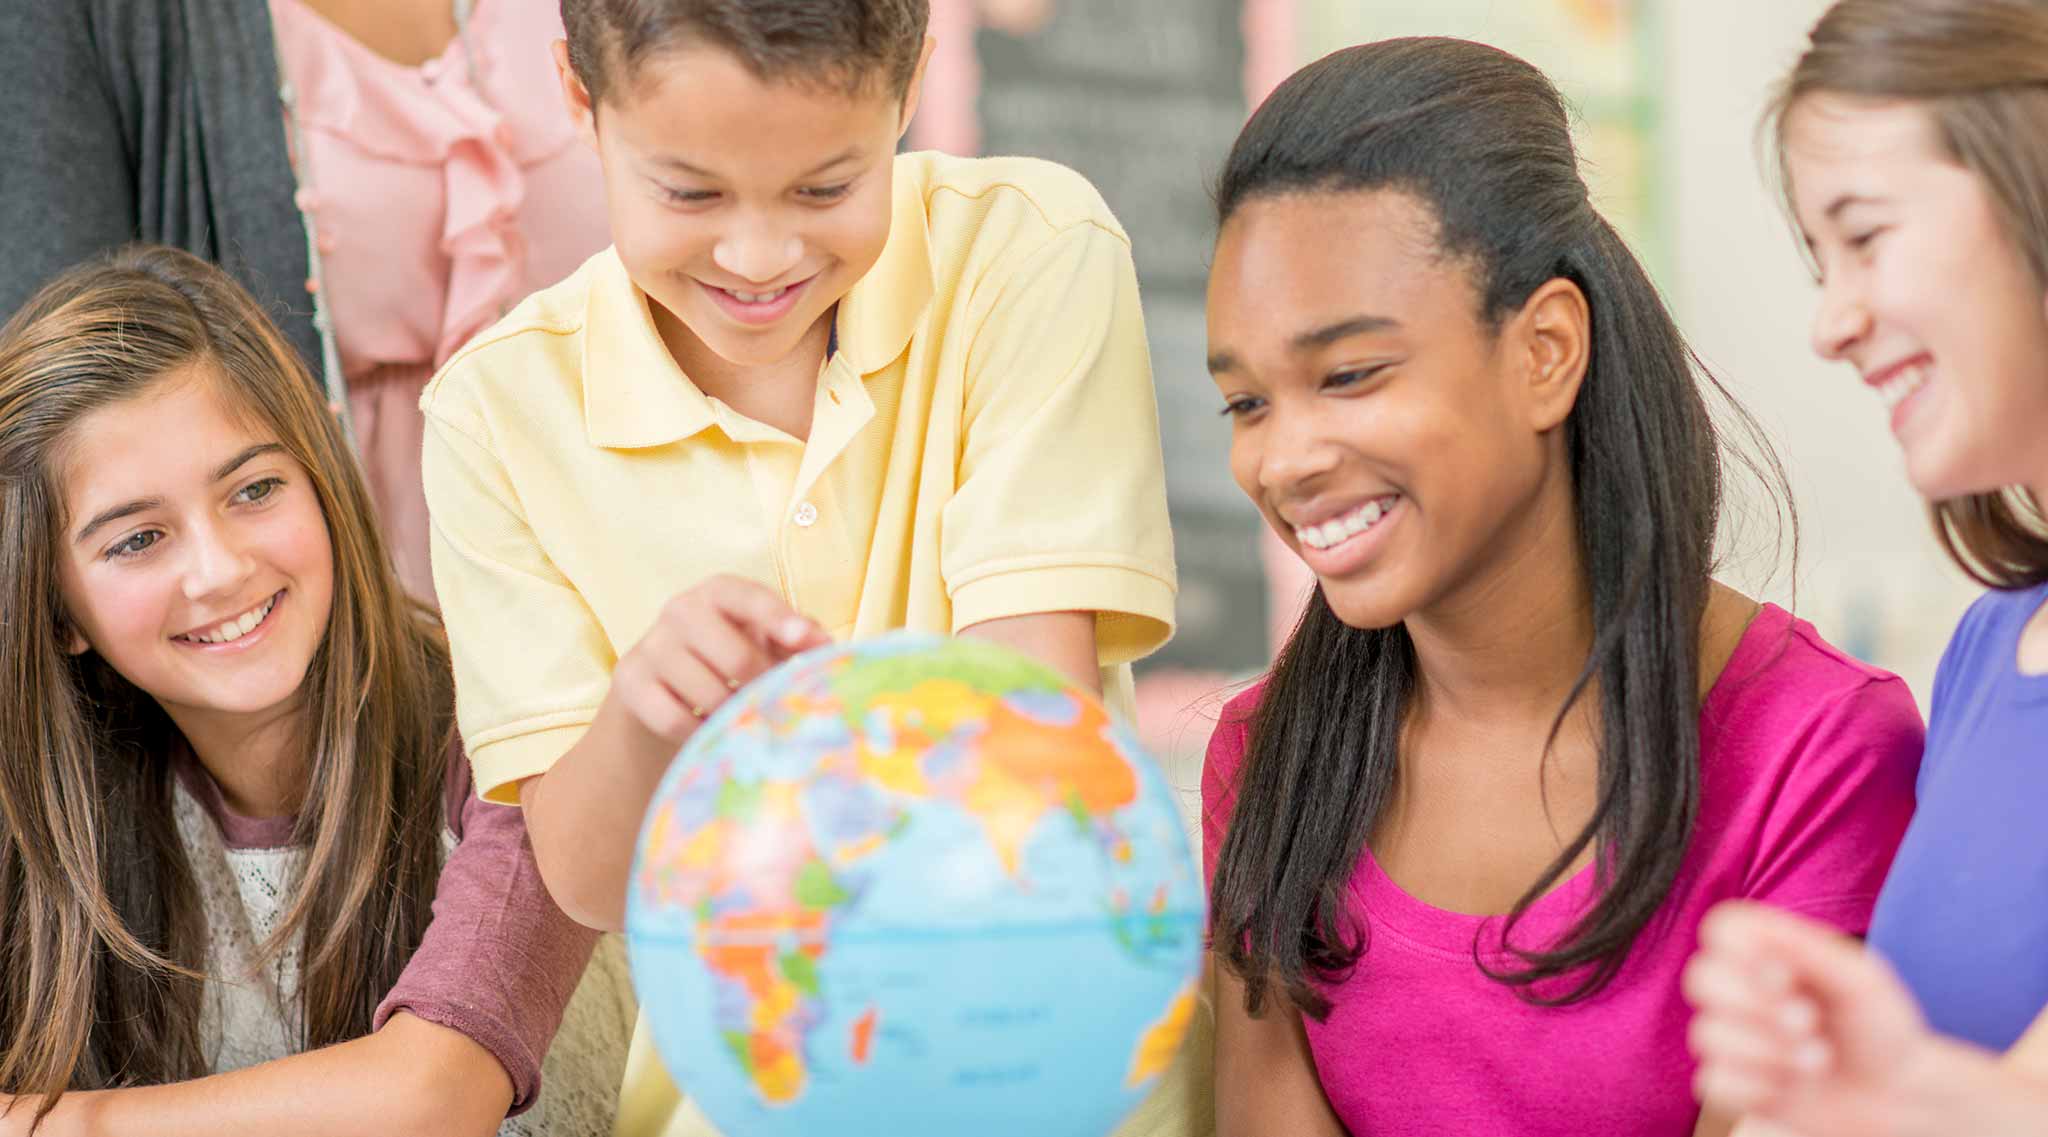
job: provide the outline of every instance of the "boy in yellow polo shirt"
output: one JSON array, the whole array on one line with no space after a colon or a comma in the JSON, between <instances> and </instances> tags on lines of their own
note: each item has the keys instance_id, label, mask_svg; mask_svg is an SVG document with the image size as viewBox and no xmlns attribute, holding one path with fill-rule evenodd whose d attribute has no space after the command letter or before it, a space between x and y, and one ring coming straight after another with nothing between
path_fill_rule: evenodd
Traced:
<instances>
[{"instance_id":1,"label":"boy in yellow polo shirt","mask_svg":"<svg viewBox=\"0 0 2048 1137\"><path fill-rule=\"evenodd\" d=\"M618 930L639 820L670 757L729 692L794 652L828 641L904 628L984 636L1031 652L1131 712L1129 665L1171 634L1174 579L1156 414L1129 241L1096 193L1077 175L1048 163L894 154L914 110L928 44L925 0L563 0L567 44L556 45L563 95L602 160L614 247L527 302L455 357L425 392L424 482L433 520L434 574L455 656L460 724L482 794L523 805L541 874L561 907L589 926ZM629 1065L618 1132L629 1137L704 1131L665 1078L642 1031ZM1147 1132L1184 1132L1198 1123L1178 1101L1152 1103Z\"/></svg>"}]
</instances>

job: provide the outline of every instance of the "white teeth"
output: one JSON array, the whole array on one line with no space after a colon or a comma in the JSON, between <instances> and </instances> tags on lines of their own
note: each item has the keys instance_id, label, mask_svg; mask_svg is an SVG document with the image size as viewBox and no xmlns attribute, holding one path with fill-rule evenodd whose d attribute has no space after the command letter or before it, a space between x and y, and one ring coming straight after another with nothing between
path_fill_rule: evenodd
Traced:
<instances>
[{"instance_id":1,"label":"white teeth","mask_svg":"<svg viewBox=\"0 0 2048 1137\"><path fill-rule=\"evenodd\" d=\"M727 293L743 303L752 304L766 303L778 298L787 291L787 287L767 293L751 293L728 289Z\"/></svg>"},{"instance_id":2,"label":"white teeth","mask_svg":"<svg viewBox=\"0 0 2048 1137\"><path fill-rule=\"evenodd\" d=\"M1302 542L1318 550L1329 549L1371 528L1381 520L1398 500L1397 494L1373 500L1344 516L1316 526L1298 527L1295 533Z\"/></svg>"},{"instance_id":3,"label":"white teeth","mask_svg":"<svg viewBox=\"0 0 2048 1137\"><path fill-rule=\"evenodd\" d=\"M1888 411L1895 408L1929 380L1926 365L1916 365L1903 370L1879 386L1878 392Z\"/></svg>"},{"instance_id":4,"label":"white teeth","mask_svg":"<svg viewBox=\"0 0 2048 1137\"><path fill-rule=\"evenodd\" d=\"M275 595L256 608L238 618L222 623L207 633L184 637L197 642L216 644L232 642L246 635L265 619L274 606L276 599Z\"/></svg>"}]
</instances>

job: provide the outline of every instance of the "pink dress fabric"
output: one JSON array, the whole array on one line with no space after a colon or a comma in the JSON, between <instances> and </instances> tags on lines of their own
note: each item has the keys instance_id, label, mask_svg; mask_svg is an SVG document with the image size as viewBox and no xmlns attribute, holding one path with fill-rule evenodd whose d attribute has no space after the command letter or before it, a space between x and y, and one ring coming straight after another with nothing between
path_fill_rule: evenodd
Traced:
<instances>
[{"instance_id":1,"label":"pink dress fabric","mask_svg":"<svg viewBox=\"0 0 2048 1137\"><path fill-rule=\"evenodd\" d=\"M462 39L417 68L381 57L298 0L269 0L285 71L295 88L312 178L300 194L322 246L325 286L363 462L402 578L416 594L431 598L426 513L418 466L423 425L416 401L435 367L529 293L555 283L609 243L599 163L578 137L559 92L551 45L563 36L556 0L478 0L470 17L468 43L478 71L473 84Z\"/></svg>"},{"instance_id":2,"label":"pink dress fabric","mask_svg":"<svg viewBox=\"0 0 2048 1137\"><path fill-rule=\"evenodd\" d=\"M1688 1136L1698 1119L1685 1036L1690 1013L1679 988L1682 968L1696 947L1698 922L1715 902L1738 897L1772 903L1857 935L1866 932L1875 898L1914 807L1914 784L1925 734L1907 685L1842 654L1781 608L1766 605L1704 702L1700 723L1700 800L1697 824L1676 883L1610 986L1586 1002L1553 1008L1532 1005L1479 971L1475 948L1497 969L1514 962L1499 950L1500 920L1440 910L1410 895L1365 852L1349 884L1350 916L1366 929L1368 948L1347 980L1322 987L1335 1006L1325 1022L1305 1022L1315 1066L1329 1102L1352 1133L1377 1137L1514 1134L1518 1137L1584 1137L1591 1134ZM1261 685L1231 701L1211 742L1202 785L1205 867L1210 880L1227 830ZM1598 896L1591 866L1536 901L1514 935L1518 946L1555 944Z\"/></svg>"}]
</instances>

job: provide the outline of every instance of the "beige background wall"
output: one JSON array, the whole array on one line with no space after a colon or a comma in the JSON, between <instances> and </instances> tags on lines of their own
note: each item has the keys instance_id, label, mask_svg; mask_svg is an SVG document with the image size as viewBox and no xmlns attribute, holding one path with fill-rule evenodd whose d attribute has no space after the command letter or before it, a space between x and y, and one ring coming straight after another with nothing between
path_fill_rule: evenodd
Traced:
<instances>
[{"instance_id":1,"label":"beige background wall","mask_svg":"<svg viewBox=\"0 0 2048 1137\"><path fill-rule=\"evenodd\" d=\"M1755 125L1773 84L1798 56L1806 30L1826 5L1815 0L1719 0L1664 3L1664 88L1668 113L1663 149L1670 199L1671 262L1664 283L1695 346L1768 428L1791 477L1803 532L1796 608L1830 637L1908 678L1925 707L1939 653L1976 590L1941 555L1908 484L1881 405L1847 365L1824 363L1807 346L1817 290L1797 254L1774 194L1758 169ZM1788 603L1791 583L1782 575L1765 594Z\"/></svg>"}]
</instances>

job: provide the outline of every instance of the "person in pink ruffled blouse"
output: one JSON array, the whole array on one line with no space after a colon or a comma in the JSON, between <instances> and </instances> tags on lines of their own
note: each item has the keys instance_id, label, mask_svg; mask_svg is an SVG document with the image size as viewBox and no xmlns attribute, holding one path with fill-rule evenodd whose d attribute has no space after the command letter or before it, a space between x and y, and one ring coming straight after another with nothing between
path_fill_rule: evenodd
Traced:
<instances>
[{"instance_id":1,"label":"person in pink ruffled blouse","mask_svg":"<svg viewBox=\"0 0 2048 1137\"><path fill-rule=\"evenodd\" d=\"M443 48L420 61L352 32L348 14L366 28L380 4L351 0L269 0L282 75L295 89L297 198L319 250L317 279L332 321L354 434L404 582L420 596L431 595L426 511L418 477L422 419L416 403L427 378L460 346L533 290L552 284L609 243L597 157L578 141L552 79L551 44L563 35L554 0L476 0L469 12L447 11ZM416 43L438 39L430 25Z\"/></svg>"}]
</instances>

